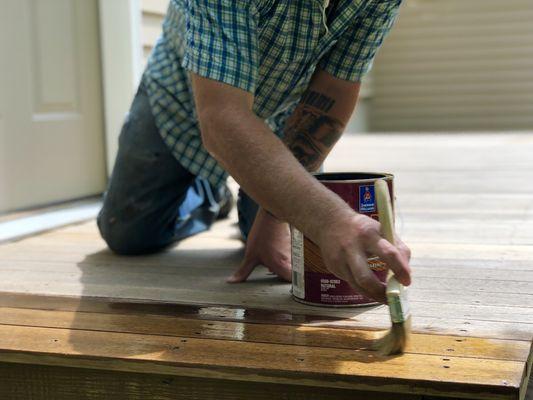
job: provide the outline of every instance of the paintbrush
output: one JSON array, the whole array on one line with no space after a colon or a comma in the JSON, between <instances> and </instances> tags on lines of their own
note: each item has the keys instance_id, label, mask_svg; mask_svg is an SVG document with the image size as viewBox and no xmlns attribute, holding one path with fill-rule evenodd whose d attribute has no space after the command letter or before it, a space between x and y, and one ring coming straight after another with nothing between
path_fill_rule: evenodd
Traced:
<instances>
[{"instance_id":1,"label":"paintbrush","mask_svg":"<svg viewBox=\"0 0 533 400\"><path fill-rule=\"evenodd\" d=\"M409 337L411 328L411 318L406 289L395 277L392 271L389 269L387 276L386 294L392 325L391 329L382 337L376 342L375 347L381 354L386 355L398 354L403 353ZM394 231L394 221L390 194L387 183L381 179L375 182L375 193L377 202L379 221L381 225L381 230L383 235L387 241L394 245L395 244Z\"/></svg>"}]
</instances>

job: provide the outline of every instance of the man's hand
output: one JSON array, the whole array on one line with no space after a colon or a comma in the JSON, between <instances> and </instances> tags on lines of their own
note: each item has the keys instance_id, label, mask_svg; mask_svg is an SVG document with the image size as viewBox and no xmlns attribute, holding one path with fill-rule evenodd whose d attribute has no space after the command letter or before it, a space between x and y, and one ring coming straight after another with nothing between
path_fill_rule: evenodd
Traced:
<instances>
[{"instance_id":1,"label":"man's hand","mask_svg":"<svg viewBox=\"0 0 533 400\"><path fill-rule=\"evenodd\" d=\"M387 241L380 233L380 223L364 215L354 213L351 217L343 218L325 225L317 244L320 248L326 266L330 272L346 281L354 288L368 297L386 303L385 284L379 281L367 264L367 257L376 255L390 267L400 283L407 286L411 283L409 262L410 258L410 251L400 239L396 238L396 246Z\"/></svg>"},{"instance_id":2,"label":"man's hand","mask_svg":"<svg viewBox=\"0 0 533 400\"><path fill-rule=\"evenodd\" d=\"M257 265L263 265L281 278L287 281L291 281L291 250L290 233L288 224L280 221L267 213L261 208L258 212L253 225L249 233L244 258L238 270L226 280L231 283L244 282Z\"/></svg>"}]
</instances>

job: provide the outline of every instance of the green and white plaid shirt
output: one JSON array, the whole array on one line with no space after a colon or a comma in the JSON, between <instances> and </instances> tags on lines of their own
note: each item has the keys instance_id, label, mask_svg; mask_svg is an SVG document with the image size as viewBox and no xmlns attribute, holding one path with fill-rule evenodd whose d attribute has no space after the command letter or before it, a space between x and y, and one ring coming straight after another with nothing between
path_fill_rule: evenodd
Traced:
<instances>
[{"instance_id":1,"label":"green and white plaid shirt","mask_svg":"<svg viewBox=\"0 0 533 400\"><path fill-rule=\"evenodd\" d=\"M193 174L206 178L215 187L225 181L227 174L202 146L188 71L237 87L254 94L254 113L266 121L276 134L281 137L284 123L306 89L317 66L343 80L358 82L369 69L377 50L395 20L401 0L339 0L327 24L325 9L328 0L171 0L163 27L163 33L155 47L143 76L143 83L147 90L156 123L162 137L180 163Z\"/></svg>"}]
</instances>

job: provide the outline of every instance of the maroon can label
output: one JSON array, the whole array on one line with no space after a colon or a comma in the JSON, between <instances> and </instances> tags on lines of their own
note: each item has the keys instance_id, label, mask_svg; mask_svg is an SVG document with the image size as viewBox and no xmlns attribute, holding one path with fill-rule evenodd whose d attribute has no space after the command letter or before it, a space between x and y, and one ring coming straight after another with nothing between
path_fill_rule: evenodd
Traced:
<instances>
[{"instance_id":1,"label":"maroon can label","mask_svg":"<svg viewBox=\"0 0 533 400\"><path fill-rule=\"evenodd\" d=\"M318 246L292 226L291 232L292 240L292 292L295 299L302 302L315 305L344 307L349 306L360 306L376 304L376 302L353 289L347 282L328 272L324 264ZM393 178L392 174L368 173L324 173L315 175L318 180L344 200L353 210L379 220L374 188L374 182L378 179L383 179L388 182L390 194L393 200ZM376 256L368 258L368 264L370 268L381 281L385 282L387 271L387 265Z\"/></svg>"}]
</instances>

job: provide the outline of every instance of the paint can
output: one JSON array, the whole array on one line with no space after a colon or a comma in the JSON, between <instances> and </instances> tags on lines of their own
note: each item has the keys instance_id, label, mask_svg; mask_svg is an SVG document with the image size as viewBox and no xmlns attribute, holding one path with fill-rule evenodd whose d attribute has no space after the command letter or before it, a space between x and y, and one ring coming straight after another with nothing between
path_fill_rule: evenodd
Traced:
<instances>
[{"instance_id":1,"label":"paint can","mask_svg":"<svg viewBox=\"0 0 533 400\"><path fill-rule=\"evenodd\" d=\"M318 246L295 228L291 226L292 280L292 295L295 300L306 304L333 307L352 307L373 305L378 303L353 289L347 282L330 273L324 265ZM366 215L379 221L376 200L374 190L374 182L378 179L384 179L387 183L393 200L393 175L386 173L318 173L314 175L321 183L340 197L356 212ZM368 258L368 265L381 282L386 281L387 267L377 256Z\"/></svg>"}]
</instances>

